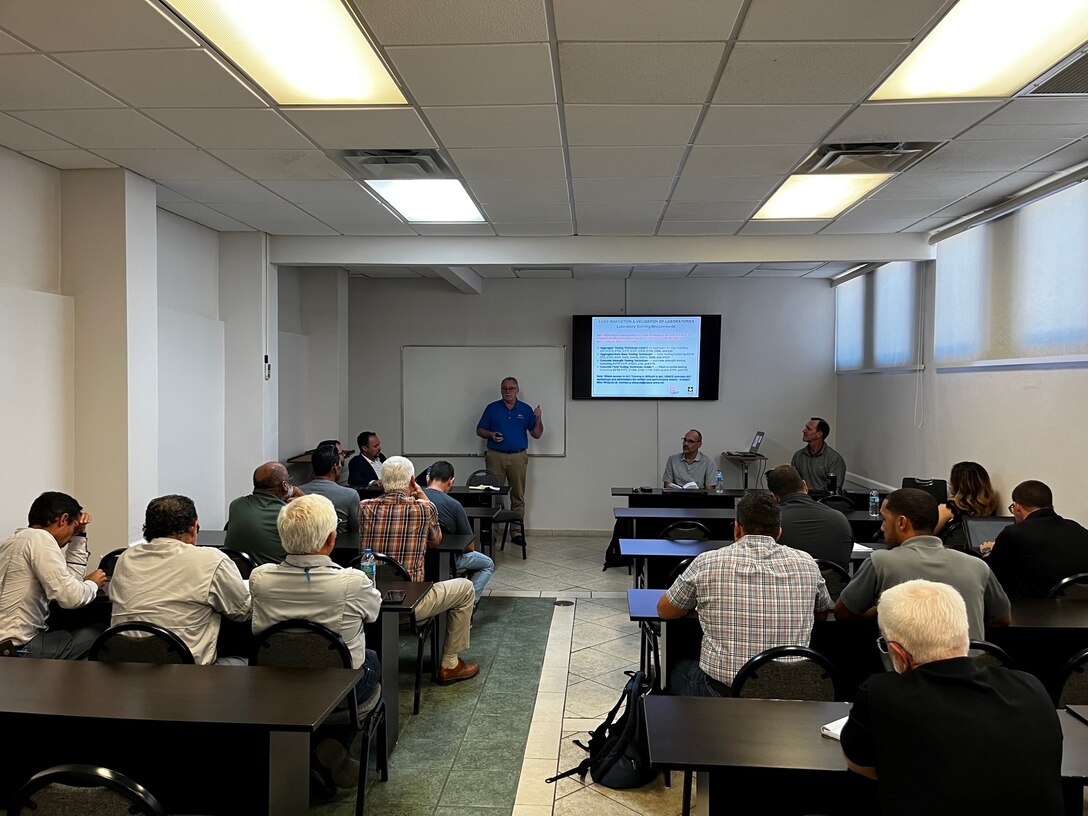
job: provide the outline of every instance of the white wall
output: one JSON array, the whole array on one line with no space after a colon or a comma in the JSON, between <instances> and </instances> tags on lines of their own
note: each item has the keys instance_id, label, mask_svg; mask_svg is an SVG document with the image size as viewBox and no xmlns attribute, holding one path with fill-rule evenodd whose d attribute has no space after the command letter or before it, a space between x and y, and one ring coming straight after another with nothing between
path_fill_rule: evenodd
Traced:
<instances>
[{"instance_id":1,"label":"white wall","mask_svg":"<svg viewBox=\"0 0 1088 816\"><path fill-rule=\"evenodd\" d=\"M703 432L705 453L716 456L723 450L746 446L758 426L769 433L764 447L773 465L786 461L800 445L800 429L810 414L821 413L835 424L835 384L833 374L833 297L828 282L768 279L673 280L487 280L481 296L461 295L442 282L351 279L349 325L351 436L363 430L377 431L387 454L399 452L401 441L401 345L437 343L460 345L570 344L570 316L577 313L722 313L722 397L716 402L683 403L571 401L566 384L567 457L531 459L528 492L528 525L531 529L612 530L610 486L658 485L666 456L679 450L682 433L694 426ZM453 460L460 479L482 465L482 457ZM434 394L434 421L442 422L442 394ZM725 469L727 485L739 487L739 470ZM501 377L518 372L495 371L495 399Z\"/></svg>"},{"instance_id":2,"label":"white wall","mask_svg":"<svg viewBox=\"0 0 1088 816\"><path fill-rule=\"evenodd\" d=\"M989 471L1003 509L1014 486L1025 479L1040 479L1053 488L1057 512L1088 524L1088 496L1081 483L1088 454L1088 435L1082 431L1084 407L1088 399L1088 369L1082 367L936 371L930 362L922 374L841 374L837 379L839 419L843 434L837 444L853 474L896 486L904 476L946 478L953 463L964 460L978 461ZM932 361L933 333L933 306L931 297L926 300L925 360ZM927 292L933 292L933 271L926 276Z\"/></svg>"},{"instance_id":3,"label":"white wall","mask_svg":"<svg viewBox=\"0 0 1088 816\"><path fill-rule=\"evenodd\" d=\"M158 237L159 397L159 492L187 495L195 501L203 528L220 529L225 522L225 444L224 327L218 319L219 255L218 233L163 210L157 210Z\"/></svg>"}]
</instances>

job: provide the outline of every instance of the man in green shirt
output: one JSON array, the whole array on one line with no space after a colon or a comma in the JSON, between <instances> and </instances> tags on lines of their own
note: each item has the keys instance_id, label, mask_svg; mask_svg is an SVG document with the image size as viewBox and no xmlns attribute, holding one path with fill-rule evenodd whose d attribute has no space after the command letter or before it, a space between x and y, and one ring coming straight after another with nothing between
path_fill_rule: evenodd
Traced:
<instances>
[{"instance_id":1,"label":"man in green shirt","mask_svg":"<svg viewBox=\"0 0 1088 816\"><path fill-rule=\"evenodd\" d=\"M249 554L257 565L281 562L285 557L276 523L280 509L291 499L303 495L299 488L289 483L286 467L278 462L272 461L262 464L253 472L253 493L235 499L229 507L225 541L224 546Z\"/></svg>"}]
</instances>

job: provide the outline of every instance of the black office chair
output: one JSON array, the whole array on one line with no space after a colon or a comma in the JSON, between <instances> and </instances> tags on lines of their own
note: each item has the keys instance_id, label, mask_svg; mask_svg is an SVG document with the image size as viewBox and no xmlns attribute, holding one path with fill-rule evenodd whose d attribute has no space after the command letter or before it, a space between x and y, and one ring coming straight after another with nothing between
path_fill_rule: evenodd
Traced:
<instances>
[{"instance_id":1,"label":"black office chair","mask_svg":"<svg viewBox=\"0 0 1088 816\"><path fill-rule=\"evenodd\" d=\"M919 489L931 494L935 499L939 503L945 502L948 498L947 489L947 481L943 479L920 479L912 477L903 477L901 487L908 488Z\"/></svg>"},{"instance_id":2,"label":"black office chair","mask_svg":"<svg viewBox=\"0 0 1088 816\"><path fill-rule=\"evenodd\" d=\"M38 772L15 793L7 812L9 816L86 816L90 814L134 814L146 816L165 816L165 810L153 794L127 776L103 767L80 764L62 764Z\"/></svg>"},{"instance_id":3,"label":"black office chair","mask_svg":"<svg viewBox=\"0 0 1088 816\"><path fill-rule=\"evenodd\" d=\"M814 559L819 568L826 585L832 601L837 601L842 591L850 581L851 577L848 571L838 563L825 559Z\"/></svg>"},{"instance_id":4,"label":"black office chair","mask_svg":"<svg viewBox=\"0 0 1088 816\"><path fill-rule=\"evenodd\" d=\"M511 535L511 542L521 547L523 560L527 559L527 545L525 537L524 522L522 516L512 510L506 508L503 500L501 507L496 512L492 519L492 525L504 525L500 547L500 551L504 550L508 535ZM501 487L501 481L497 474L482 468L471 473L466 483L468 487L474 487L482 485ZM511 527L515 527L517 532L511 534Z\"/></svg>"},{"instance_id":5,"label":"black office chair","mask_svg":"<svg viewBox=\"0 0 1088 816\"><path fill-rule=\"evenodd\" d=\"M310 668L352 668L352 660L348 646L339 634L316 622L303 619L289 619L273 625L256 636L250 658L250 665ZM386 712L380 684L362 704L357 702L354 688L349 691L340 706L348 711L353 729L364 732L361 750L356 815L362 816L365 794L370 745L376 735L378 742L377 768L383 782L388 780L388 755L386 747Z\"/></svg>"},{"instance_id":6,"label":"black office chair","mask_svg":"<svg viewBox=\"0 0 1088 816\"><path fill-rule=\"evenodd\" d=\"M660 537L672 541L699 541L708 540L712 537L710 531L703 523L696 521L682 520L668 524L661 532Z\"/></svg>"},{"instance_id":7,"label":"black office chair","mask_svg":"<svg viewBox=\"0 0 1088 816\"><path fill-rule=\"evenodd\" d=\"M161 626L141 621L132 621L111 626L96 638L90 648L88 659L106 662L124 662L178 664L195 664L195 659L188 646L173 632Z\"/></svg>"},{"instance_id":8,"label":"black office chair","mask_svg":"<svg viewBox=\"0 0 1088 816\"><path fill-rule=\"evenodd\" d=\"M430 640L432 679L437 679L439 667L437 616L419 621L413 612L408 617L410 630L417 639L417 653L412 714L418 714L420 710L424 646ZM375 552L373 554L377 562L376 566L381 572L381 577L389 581L412 582L412 576L401 563L387 554ZM350 560L349 566L358 568L362 555ZM382 565L388 565L388 569L384 569Z\"/></svg>"},{"instance_id":9,"label":"black office chair","mask_svg":"<svg viewBox=\"0 0 1088 816\"><path fill-rule=\"evenodd\" d=\"M839 494L832 494L819 499L819 503L840 511L845 514L854 511L855 508L852 500L847 496Z\"/></svg>"},{"instance_id":10,"label":"black office chair","mask_svg":"<svg viewBox=\"0 0 1088 816\"><path fill-rule=\"evenodd\" d=\"M1088 672L1084 669L1088 661L1088 647L1073 655L1066 663L1060 674L1056 688L1051 692L1056 708L1063 708L1068 705L1083 705L1088 704Z\"/></svg>"},{"instance_id":11,"label":"black office chair","mask_svg":"<svg viewBox=\"0 0 1088 816\"><path fill-rule=\"evenodd\" d=\"M834 669L831 661L819 652L808 647L792 645L775 647L766 650L747 661L737 673L730 688L732 697L776 699L831 701L835 700Z\"/></svg>"},{"instance_id":12,"label":"black office chair","mask_svg":"<svg viewBox=\"0 0 1088 816\"><path fill-rule=\"evenodd\" d=\"M218 547L218 549L226 555L236 565L243 580L248 580L249 577L256 564L253 558L250 554L228 547Z\"/></svg>"},{"instance_id":13,"label":"black office chair","mask_svg":"<svg viewBox=\"0 0 1088 816\"><path fill-rule=\"evenodd\" d=\"M1015 668L1012 658L1002 647L985 640L970 640L969 649L977 654L973 655L977 666L981 668L996 668L1000 667L1009 668Z\"/></svg>"},{"instance_id":14,"label":"black office chair","mask_svg":"<svg viewBox=\"0 0 1088 816\"><path fill-rule=\"evenodd\" d=\"M1088 600L1088 573L1078 573L1064 578L1048 591L1047 598L1061 598L1073 600Z\"/></svg>"},{"instance_id":15,"label":"black office chair","mask_svg":"<svg viewBox=\"0 0 1088 816\"><path fill-rule=\"evenodd\" d=\"M127 547L113 550L104 555L99 561L98 568L106 573L107 577L112 578L115 566L118 559L128 548Z\"/></svg>"}]
</instances>

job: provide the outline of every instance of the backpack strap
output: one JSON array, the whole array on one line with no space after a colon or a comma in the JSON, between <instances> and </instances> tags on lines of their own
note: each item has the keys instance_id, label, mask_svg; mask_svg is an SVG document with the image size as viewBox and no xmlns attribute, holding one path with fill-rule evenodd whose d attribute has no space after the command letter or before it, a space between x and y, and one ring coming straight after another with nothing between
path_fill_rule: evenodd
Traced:
<instances>
[{"instance_id":1,"label":"backpack strap","mask_svg":"<svg viewBox=\"0 0 1088 816\"><path fill-rule=\"evenodd\" d=\"M561 779L569 777L578 774L584 784L586 776L590 769L591 759L588 757L578 765L570 769L545 780L545 783L553 783Z\"/></svg>"}]
</instances>

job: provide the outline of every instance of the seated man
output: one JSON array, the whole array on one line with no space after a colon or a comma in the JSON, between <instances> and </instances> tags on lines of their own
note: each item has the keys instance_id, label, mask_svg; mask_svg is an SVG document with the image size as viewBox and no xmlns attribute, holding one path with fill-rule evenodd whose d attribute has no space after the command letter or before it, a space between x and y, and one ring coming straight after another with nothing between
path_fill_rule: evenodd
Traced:
<instances>
[{"instance_id":1,"label":"seated man","mask_svg":"<svg viewBox=\"0 0 1088 816\"><path fill-rule=\"evenodd\" d=\"M982 560L958 551L947 549L933 531L938 519L937 503L933 496L922 490L908 488L892 491L881 506L882 523L881 527L888 550L876 550L865 560L841 593L834 610L837 621L877 616L877 601L887 588L918 578L949 584L959 591L966 603L971 639L985 640L985 625L1006 625L1011 622L1011 607L1008 597L992 572Z\"/></svg>"},{"instance_id":2,"label":"seated man","mask_svg":"<svg viewBox=\"0 0 1088 816\"><path fill-rule=\"evenodd\" d=\"M91 603L108 578L101 569L85 572L89 555L86 528L92 519L72 496L58 492L46 492L34 500L28 514L28 527L20 529L0 544L0 641L8 641L31 657L77 659L84 658L102 628L87 627L71 632L62 630L46 631L49 601L56 601L63 609L74 609Z\"/></svg>"},{"instance_id":3,"label":"seated man","mask_svg":"<svg viewBox=\"0 0 1088 816\"><path fill-rule=\"evenodd\" d=\"M690 429L683 437L682 452L671 455L668 459L662 477L664 488L683 487L691 483L697 488L713 489L715 484L716 470L713 459L701 453L702 435L698 430Z\"/></svg>"},{"instance_id":4,"label":"seated man","mask_svg":"<svg viewBox=\"0 0 1088 816\"><path fill-rule=\"evenodd\" d=\"M440 527L445 535L472 535L473 531L463 507L460 503L448 495L454 483L454 468L448 461L436 461L426 472L427 486L424 492L436 507ZM475 604L479 604L482 593L495 569L494 561L487 555L474 549L474 544L470 544L465 551L457 556L456 570L468 573L475 589Z\"/></svg>"},{"instance_id":5,"label":"seated man","mask_svg":"<svg viewBox=\"0 0 1088 816\"><path fill-rule=\"evenodd\" d=\"M300 491L305 494L315 494L323 496L332 502L338 518L337 533L357 533L359 529L358 517L359 495L357 491L349 487L344 487L338 483L343 467L342 454L333 446L324 444L315 449L311 457L311 462L314 473L314 479L300 486Z\"/></svg>"},{"instance_id":6,"label":"seated man","mask_svg":"<svg viewBox=\"0 0 1088 816\"><path fill-rule=\"evenodd\" d=\"M1051 489L1041 481L1030 480L1021 483L1013 490L1010 508L1016 522L1000 532L994 542L984 543L981 548L987 562L1010 597L1015 598L1046 598L1051 589L1064 578L1079 573L1088 572L1088 531L1076 522L1057 515L1054 509Z\"/></svg>"},{"instance_id":7,"label":"seated man","mask_svg":"<svg viewBox=\"0 0 1088 816\"><path fill-rule=\"evenodd\" d=\"M355 686L356 699L361 703L366 701L379 685L381 674L377 653L365 648L364 624L377 619L382 601L381 595L367 575L360 570L339 567L329 556L335 544L338 515L331 502L323 496L306 495L284 506L277 519L280 537L287 555L281 564L268 564L257 567L250 576L253 633L257 634L284 620L305 619L320 624L342 636L351 654L353 668L365 667L365 675ZM319 774L340 787L355 786L358 776L358 764L349 758L350 734L338 740L332 727L320 731L314 742Z\"/></svg>"},{"instance_id":8,"label":"seated man","mask_svg":"<svg viewBox=\"0 0 1088 816\"><path fill-rule=\"evenodd\" d=\"M359 453L349 461L349 485L357 487L372 486L381 481L383 464L387 458L382 453L380 440L375 432L365 431L358 435L357 442L359 449Z\"/></svg>"},{"instance_id":9,"label":"seated man","mask_svg":"<svg viewBox=\"0 0 1088 816\"><path fill-rule=\"evenodd\" d=\"M1040 681L1028 673L1001 668L979 668L968 654L969 630L967 609L960 593L946 584L914 579L885 590L879 601L877 617L883 643L896 671L874 674L859 688L849 718L841 733L841 747L851 770L877 780L883 815L925 814L929 816L960 816L964 814L1031 814L1035 816L1059 816L1063 811L1062 778L1062 730L1052 702Z\"/></svg>"},{"instance_id":10,"label":"seated man","mask_svg":"<svg viewBox=\"0 0 1088 816\"><path fill-rule=\"evenodd\" d=\"M832 602L819 569L809 554L776 543L781 533L779 506L766 494L748 494L737 503L733 545L699 555L659 600L658 613L662 619L680 618L696 607L704 635L699 660L682 661L672 672L672 692L692 696L730 696L730 686L737 672L748 660L769 648L786 645L808 646L814 620L825 620Z\"/></svg>"},{"instance_id":11,"label":"seated man","mask_svg":"<svg viewBox=\"0 0 1088 816\"><path fill-rule=\"evenodd\" d=\"M217 548L196 546L199 524L194 501L182 495L166 495L152 500L147 507L143 532L146 542L130 547L118 559L110 585L113 625L133 621L151 623L173 631L189 647L197 664L247 665L247 659L236 657L217 658L216 645L222 614L232 620L243 621L249 618L251 605L250 593L235 564Z\"/></svg>"},{"instance_id":12,"label":"seated man","mask_svg":"<svg viewBox=\"0 0 1088 816\"><path fill-rule=\"evenodd\" d=\"M795 468L790 465L783 465L769 471L766 476L767 486L779 503L781 511L782 535L779 544L806 551L815 558L829 560L848 570L853 546L853 532L843 512L813 500L808 496L808 487Z\"/></svg>"},{"instance_id":13,"label":"seated man","mask_svg":"<svg viewBox=\"0 0 1088 816\"><path fill-rule=\"evenodd\" d=\"M827 421L818 417L813 417L803 426L802 439L807 444L793 455L791 464L799 473L810 489L818 491L829 491L834 492L842 490L846 475L846 467L843 457L826 443L826 439L830 434L830 427Z\"/></svg>"},{"instance_id":14,"label":"seated man","mask_svg":"<svg viewBox=\"0 0 1088 816\"><path fill-rule=\"evenodd\" d=\"M400 562L408 571L413 581L424 581L424 560L426 548L438 546L442 537L436 509L414 478L414 465L405 457L390 457L383 465L382 478L384 495L360 502L360 548L386 554ZM438 682L445 685L469 679L479 674L479 665L461 660L458 654L469 647L471 619L475 594L472 583L466 579L457 578L434 583L415 608L416 618L422 620L448 610L447 630Z\"/></svg>"},{"instance_id":15,"label":"seated man","mask_svg":"<svg viewBox=\"0 0 1088 816\"><path fill-rule=\"evenodd\" d=\"M285 555L280 540L276 523L280 509L290 500L303 494L298 488L289 484L286 466L278 462L273 461L262 464L253 473L253 493L233 500L229 507L224 546L249 554L257 565L282 561Z\"/></svg>"}]
</instances>

